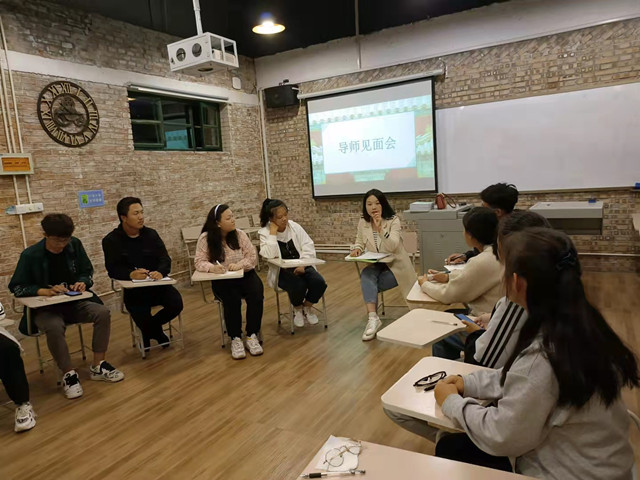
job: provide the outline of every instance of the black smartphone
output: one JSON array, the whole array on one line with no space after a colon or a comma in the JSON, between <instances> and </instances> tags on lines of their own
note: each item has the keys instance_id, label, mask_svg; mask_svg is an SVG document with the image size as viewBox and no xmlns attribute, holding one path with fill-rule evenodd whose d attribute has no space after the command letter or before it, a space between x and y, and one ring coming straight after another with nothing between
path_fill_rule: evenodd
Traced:
<instances>
[{"instance_id":1,"label":"black smartphone","mask_svg":"<svg viewBox=\"0 0 640 480\"><path fill-rule=\"evenodd\" d=\"M69 290L63 293L68 296L75 296L83 294L81 293L83 292Z\"/></svg>"},{"instance_id":2,"label":"black smartphone","mask_svg":"<svg viewBox=\"0 0 640 480\"><path fill-rule=\"evenodd\" d=\"M472 324L475 323L472 319L465 315L460 313L455 313L454 316L460 320L466 321L472 323Z\"/></svg>"}]
</instances>

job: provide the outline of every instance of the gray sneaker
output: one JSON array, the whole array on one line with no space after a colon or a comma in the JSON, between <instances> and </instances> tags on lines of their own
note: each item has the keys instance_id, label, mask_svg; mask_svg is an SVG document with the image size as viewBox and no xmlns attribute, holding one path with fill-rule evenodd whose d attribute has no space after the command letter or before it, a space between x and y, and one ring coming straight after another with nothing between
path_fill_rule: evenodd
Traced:
<instances>
[{"instance_id":1,"label":"gray sneaker","mask_svg":"<svg viewBox=\"0 0 640 480\"><path fill-rule=\"evenodd\" d=\"M246 356L245 348L243 344L242 339L238 337L234 337L231 342L231 354L233 359L244 359Z\"/></svg>"},{"instance_id":2,"label":"gray sneaker","mask_svg":"<svg viewBox=\"0 0 640 480\"><path fill-rule=\"evenodd\" d=\"M258 356L263 354L263 349L255 333L251 335L251 336L247 337L245 343L247 348L252 356Z\"/></svg>"},{"instance_id":3,"label":"gray sneaker","mask_svg":"<svg viewBox=\"0 0 640 480\"><path fill-rule=\"evenodd\" d=\"M15 423L14 432L21 432L29 430L33 428L36 424L36 415L30 403L26 402L16 408L15 415Z\"/></svg>"}]
</instances>

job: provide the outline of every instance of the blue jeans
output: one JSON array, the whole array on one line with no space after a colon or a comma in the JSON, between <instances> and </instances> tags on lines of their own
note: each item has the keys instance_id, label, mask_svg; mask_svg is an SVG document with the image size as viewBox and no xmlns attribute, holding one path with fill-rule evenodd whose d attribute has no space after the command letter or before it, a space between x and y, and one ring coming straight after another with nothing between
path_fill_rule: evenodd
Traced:
<instances>
[{"instance_id":1,"label":"blue jeans","mask_svg":"<svg viewBox=\"0 0 640 480\"><path fill-rule=\"evenodd\" d=\"M392 272L386 264L376 263L364 268L361 273L361 287L365 303L372 303L377 304L378 292L385 291L398 286L397 280L396 279Z\"/></svg>"}]
</instances>

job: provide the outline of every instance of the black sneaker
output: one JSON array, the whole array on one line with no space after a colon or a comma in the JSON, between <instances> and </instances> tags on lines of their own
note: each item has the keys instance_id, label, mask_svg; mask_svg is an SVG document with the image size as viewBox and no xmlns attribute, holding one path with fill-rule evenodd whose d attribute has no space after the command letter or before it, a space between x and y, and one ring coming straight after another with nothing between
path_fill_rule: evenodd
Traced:
<instances>
[{"instance_id":1,"label":"black sneaker","mask_svg":"<svg viewBox=\"0 0 640 480\"><path fill-rule=\"evenodd\" d=\"M111 365L107 362L103 360L97 367L90 366L90 372L92 381L93 380L111 382L113 383L118 382L124 379L124 374L120 371Z\"/></svg>"}]
</instances>

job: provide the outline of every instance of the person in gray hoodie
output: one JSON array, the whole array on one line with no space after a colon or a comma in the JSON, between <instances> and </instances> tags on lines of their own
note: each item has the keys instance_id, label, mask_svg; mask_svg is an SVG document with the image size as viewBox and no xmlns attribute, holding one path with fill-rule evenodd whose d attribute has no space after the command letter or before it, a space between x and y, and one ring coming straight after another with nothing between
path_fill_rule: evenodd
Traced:
<instances>
[{"instance_id":1,"label":"person in gray hoodie","mask_svg":"<svg viewBox=\"0 0 640 480\"><path fill-rule=\"evenodd\" d=\"M529 316L522 329L515 349L502 369L478 371L464 376L449 376L435 387L435 397L443 413L466 433L443 436L436 446L436 456L510 471L547 480L631 480L634 457L628 437L629 417L620 395L622 387L637 387L640 383L637 362L634 354L613 331L599 312L586 299L576 250L570 238L562 232L541 228L531 228L508 236L500 243L500 255L505 261L505 280L508 298L523 307Z\"/></svg>"}]
</instances>

